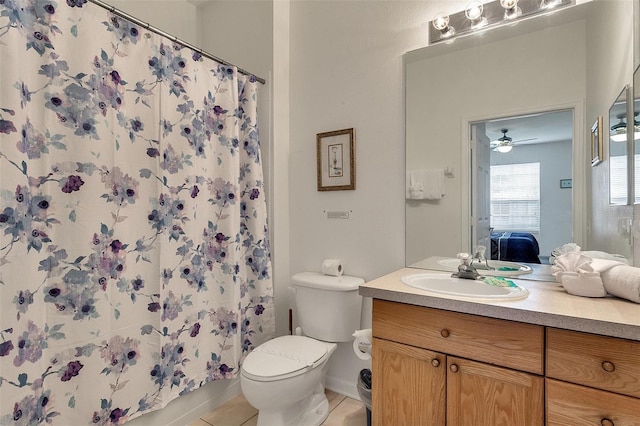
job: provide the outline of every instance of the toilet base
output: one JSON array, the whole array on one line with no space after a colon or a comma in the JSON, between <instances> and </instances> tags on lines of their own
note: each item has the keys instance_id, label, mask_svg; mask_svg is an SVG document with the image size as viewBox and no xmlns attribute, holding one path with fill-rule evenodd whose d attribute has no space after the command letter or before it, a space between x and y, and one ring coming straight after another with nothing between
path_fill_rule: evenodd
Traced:
<instances>
[{"instance_id":1,"label":"toilet base","mask_svg":"<svg viewBox=\"0 0 640 426\"><path fill-rule=\"evenodd\" d=\"M275 425L288 426L320 426L328 416L329 412L329 404L324 391L324 386L318 385L312 394L307 398L283 410L273 411L266 409L259 410L257 426L271 426Z\"/></svg>"}]
</instances>

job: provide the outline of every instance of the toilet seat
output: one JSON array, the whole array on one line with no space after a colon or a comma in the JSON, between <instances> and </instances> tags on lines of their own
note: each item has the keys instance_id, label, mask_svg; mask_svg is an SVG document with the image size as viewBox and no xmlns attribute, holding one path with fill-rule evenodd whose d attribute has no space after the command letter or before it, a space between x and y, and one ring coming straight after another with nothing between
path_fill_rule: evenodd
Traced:
<instances>
[{"instance_id":1,"label":"toilet seat","mask_svg":"<svg viewBox=\"0 0 640 426\"><path fill-rule=\"evenodd\" d=\"M327 344L305 336L296 336L288 335L275 338L256 347L245 359L242 366L242 375L249 379L263 382L280 380L300 375L323 363L328 356L328 348Z\"/></svg>"}]
</instances>

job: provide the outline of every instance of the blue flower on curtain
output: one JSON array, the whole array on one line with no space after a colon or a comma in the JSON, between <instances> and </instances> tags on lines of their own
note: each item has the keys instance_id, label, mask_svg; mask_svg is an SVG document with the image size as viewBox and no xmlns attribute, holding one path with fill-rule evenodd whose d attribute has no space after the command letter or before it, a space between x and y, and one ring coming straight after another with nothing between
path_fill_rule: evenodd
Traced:
<instances>
[{"instance_id":1,"label":"blue flower on curtain","mask_svg":"<svg viewBox=\"0 0 640 426\"><path fill-rule=\"evenodd\" d=\"M251 348L272 336L274 327L270 253L256 111L258 85L253 77L239 75L234 67L219 64L83 0L0 0L0 223L0 399L0 424L120 424L158 408L210 381L236 378L244 357Z\"/></svg>"}]
</instances>

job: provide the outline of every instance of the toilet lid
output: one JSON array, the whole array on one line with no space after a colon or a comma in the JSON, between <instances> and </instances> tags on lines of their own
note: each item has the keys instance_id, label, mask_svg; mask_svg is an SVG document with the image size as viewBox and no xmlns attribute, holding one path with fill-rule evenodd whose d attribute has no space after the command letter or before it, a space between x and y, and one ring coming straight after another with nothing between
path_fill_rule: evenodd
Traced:
<instances>
[{"instance_id":1,"label":"toilet lid","mask_svg":"<svg viewBox=\"0 0 640 426\"><path fill-rule=\"evenodd\" d=\"M242 374L246 377L258 381L270 381L279 380L295 376L303 373L323 362L327 356L327 344L304 336L296 336L288 335L275 338L256 347L245 359L242 366Z\"/></svg>"}]
</instances>

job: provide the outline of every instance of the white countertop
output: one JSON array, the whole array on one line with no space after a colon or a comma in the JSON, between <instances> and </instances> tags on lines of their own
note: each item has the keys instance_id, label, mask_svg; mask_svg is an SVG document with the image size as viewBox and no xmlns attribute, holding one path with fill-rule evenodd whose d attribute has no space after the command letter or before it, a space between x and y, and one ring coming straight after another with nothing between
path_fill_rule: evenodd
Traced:
<instances>
[{"instance_id":1,"label":"white countertop","mask_svg":"<svg viewBox=\"0 0 640 426\"><path fill-rule=\"evenodd\" d=\"M640 341L640 304L612 297L598 298L589 298L570 295L556 282L526 280L509 277L517 284L528 289L530 294L526 299L507 301L470 300L446 295L434 295L425 291L405 285L401 281L402 276L426 272L422 269L404 268L361 285L358 292L361 296L470 314L585 332ZM440 272L446 276L451 272Z\"/></svg>"}]
</instances>

